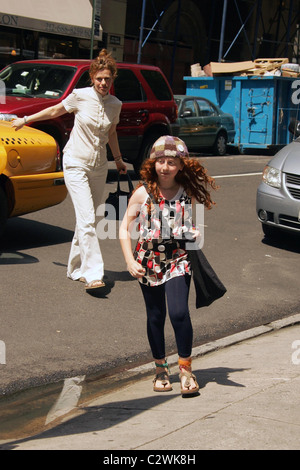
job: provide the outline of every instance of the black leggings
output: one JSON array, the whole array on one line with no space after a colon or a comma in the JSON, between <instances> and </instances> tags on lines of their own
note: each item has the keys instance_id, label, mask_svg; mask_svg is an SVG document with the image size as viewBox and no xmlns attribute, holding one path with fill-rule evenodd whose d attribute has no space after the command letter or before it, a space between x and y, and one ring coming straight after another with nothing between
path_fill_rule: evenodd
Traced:
<instances>
[{"instance_id":1,"label":"black leggings","mask_svg":"<svg viewBox=\"0 0 300 470\"><path fill-rule=\"evenodd\" d=\"M188 300L191 275L186 275L173 278L161 285L152 287L140 284L143 293L146 306L147 316L147 330L148 338L154 359L161 359L165 358L165 345L164 328L166 316L166 298L171 323L173 327L179 356L185 358L190 357L192 350L193 332L188 305Z\"/></svg>"}]
</instances>

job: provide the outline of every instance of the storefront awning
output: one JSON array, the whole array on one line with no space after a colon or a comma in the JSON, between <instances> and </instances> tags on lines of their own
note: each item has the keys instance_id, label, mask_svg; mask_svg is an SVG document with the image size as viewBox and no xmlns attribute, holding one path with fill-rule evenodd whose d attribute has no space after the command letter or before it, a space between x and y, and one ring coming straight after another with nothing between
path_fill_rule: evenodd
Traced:
<instances>
[{"instance_id":1,"label":"storefront awning","mask_svg":"<svg viewBox=\"0 0 300 470\"><path fill-rule=\"evenodd\" d=\"M91 27L93 11L93 0L21 0L9 0L9 2L0 0L0 26L7 26L16 28L27 29L54 34L87 39L91 38ZM96 10L94 29L94 40L102 40L102 29L99 21L100 0L96 0L95 10Z\"/></svg>"}]
</instances>

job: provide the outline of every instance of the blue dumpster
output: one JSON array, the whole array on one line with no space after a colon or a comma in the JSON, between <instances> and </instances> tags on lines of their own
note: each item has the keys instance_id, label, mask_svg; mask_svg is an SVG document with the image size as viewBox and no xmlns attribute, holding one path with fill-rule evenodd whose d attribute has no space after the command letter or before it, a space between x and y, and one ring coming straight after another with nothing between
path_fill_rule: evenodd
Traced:
<instances>
[{"instance_id":1,"label":"blue dumpster","mask_svg":"<svg viewBox=\"0 0 300 470\"><path fill-rule=\"evenodd\" d=\"M234 144L242 153L245 148L279 148L289 143L293 139L288 130L290 120L299 118L297 111L299 107L299 91L297 95L297 88L300 89L300 79L280 76L215 76L213 77L184 77L186 84L186 94L192 96L198 96L206 98L217 104L224 112L232 114L235 120L236 134Z\"/></svg>"}]
</instances>

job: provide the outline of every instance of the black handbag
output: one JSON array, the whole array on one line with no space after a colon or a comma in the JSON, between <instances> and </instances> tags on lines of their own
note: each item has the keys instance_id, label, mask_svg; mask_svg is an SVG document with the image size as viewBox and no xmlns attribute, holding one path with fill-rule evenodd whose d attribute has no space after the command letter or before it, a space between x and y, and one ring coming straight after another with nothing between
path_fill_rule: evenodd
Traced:
<instances>
[{"instance_id":1,"label":"black handbag","mask_svg":"<svg viewBox=\"0 0 300 470\"><path fill-rule=\"evenodd\" d=\"M216 300L222 297L226 293L227 289L220 280L205 256L201 249L195 250L188 250L188 257L191 263L191 265L196 294L196 309L204 306L208 306Z\"/></svg>"},{"instance_id":2,"label":"black handbag","mask_svg":"<svg viewBox=\"0 0 300 470\"><path fill-rule=\"evenodd\" d=\"M133 185L130 177L128 173L126 174L128 185L128 191L124 191L120 189L120 174L118 173L117 191L113 192L110 192L105 202L105 218L111 220L122 220L126 211L129 199L133 191Z\"/></svg>"}]
</instances>

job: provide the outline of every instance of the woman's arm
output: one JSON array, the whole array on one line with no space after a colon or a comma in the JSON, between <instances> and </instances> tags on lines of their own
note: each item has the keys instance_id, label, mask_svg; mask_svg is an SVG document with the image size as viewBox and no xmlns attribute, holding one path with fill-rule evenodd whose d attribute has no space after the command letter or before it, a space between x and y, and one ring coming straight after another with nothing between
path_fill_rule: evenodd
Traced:
<instances>
[{"instance_id":1,"label":"woman's arm","mask_svg":"<svg viewBox=\"0 0 300 470\"><path fill-rule=\"evenodd\" d=\"M25 118L17 118L12 120L11 125L17 130L21 129L25 124L29 122L33 122L42 121L47 119L56 118L66 113L67 112L62 103L56 104L58 105L48 107L41 111L32 115L24 117Z\"/></svg>"},{"instance_id":2,"label":"woman's arm","mask_svg":"<svg viewBox=\"0 0 300 470\"><path fill-rule=\"evenodd\" d=\"M109 130L108 139L108 143L110 147L111 151L117 167L117 170L121 173L127 174L127 168L125 163L123 162L119 146L118 138L115 124L113 124Z\"/></svg>"},{"instance_id":3,"label":"woman's arm","mask_svg":"<svg viewBox=\"0 0 300 470\"><path fill-rule=\"evenodd\" d=\"M138 215L141 205L144 201L145 197L145 188L140 186L133 194L129 201L128 207L121 224L119 234L120 242L127 268L129 272L132 276L137 278L142 277L145 273L145 269L134 259L132 251L131 240L131 236L130 234L132 226L135 220Z\"/></svg>"}]
</instances>

